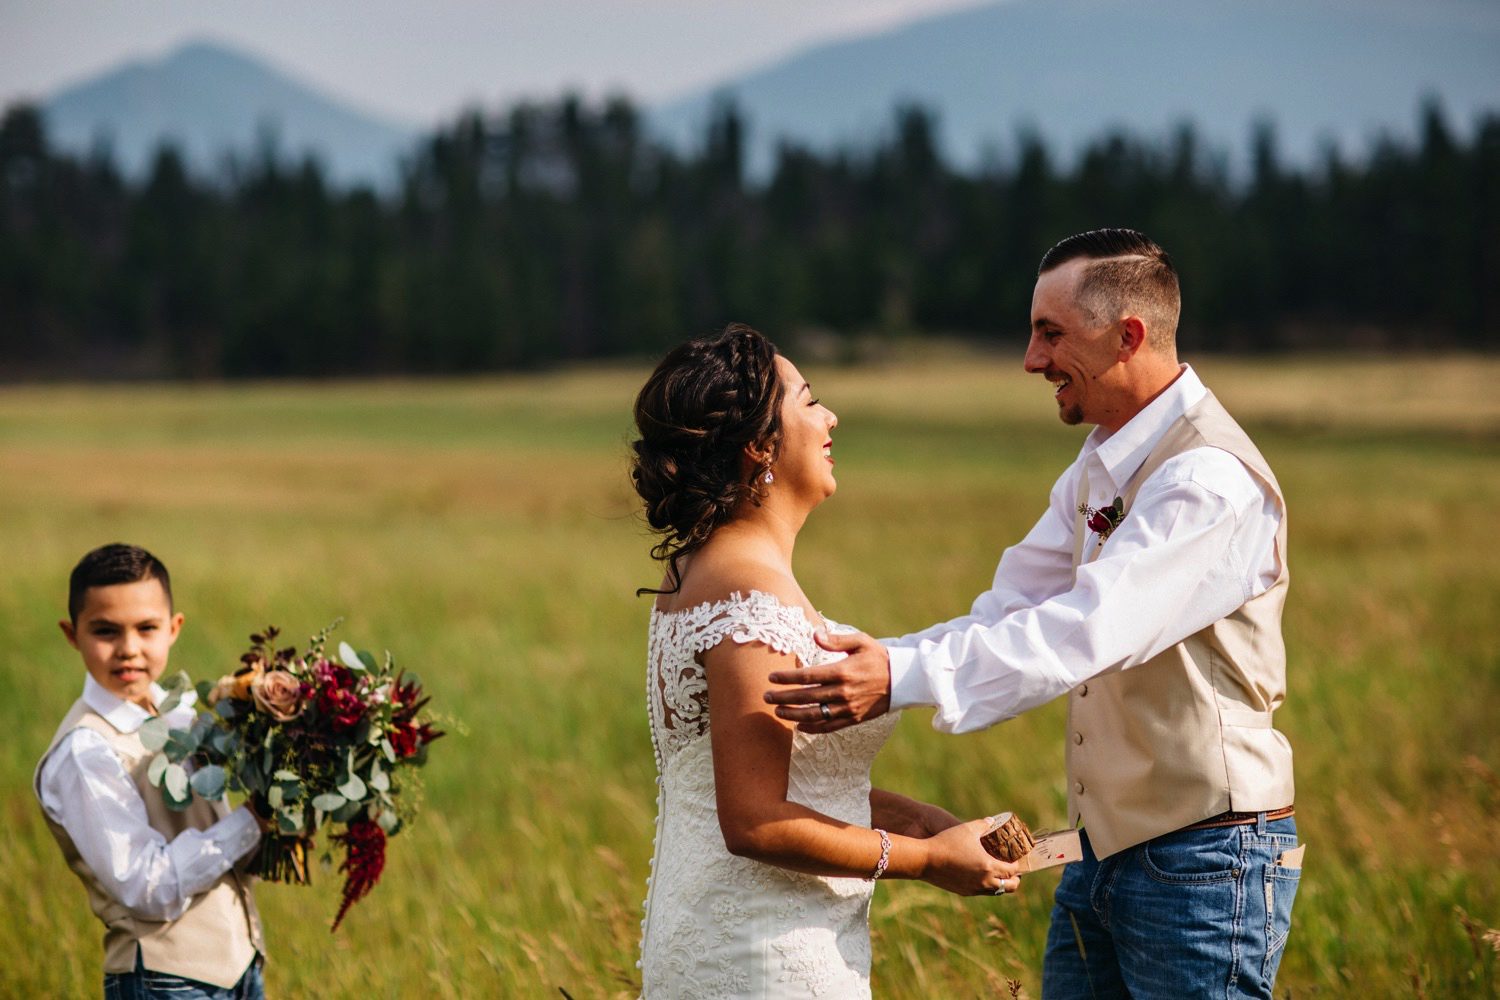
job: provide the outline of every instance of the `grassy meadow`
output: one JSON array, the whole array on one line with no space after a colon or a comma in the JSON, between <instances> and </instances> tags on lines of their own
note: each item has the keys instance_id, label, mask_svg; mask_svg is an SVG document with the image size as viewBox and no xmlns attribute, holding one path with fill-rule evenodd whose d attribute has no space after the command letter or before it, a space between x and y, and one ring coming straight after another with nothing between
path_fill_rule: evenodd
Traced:
<instances>
[{"instance_id":1,"label":"grassy meadow","mask_svg":"<svg viewBox=\"0 0 1500 1000\"><path fill-rule=\"evenodd\" d=\"M352 384L0 388L0 732L0 797L6 848L0 886L0 996L97 996L101 932L44 826L29 784L35 761L82 683L79 662L58 633L69 568L88 547L119 539L148 546L168 563L187 626L171 663L205 679L231 667L251 630L273 622L298 639L343 614L342 637L388 649L420 675L457 732L437 745L424 775L426 812L393 843L383 883L329 936L340 877L327 871L313 888L259 887L270 947L269 993L285 997L631 997L654 814L654 771L644 709L646 607L633 588L657 580L625 475L631 400L645 369L619 368L479 380ZM1197 367L1264 449L1290 500L1293 580L1287 615L1291 694L1277 721L1296 749L1299 828L1310 846L1278 997L1495 996L1500 924L1500 564L1490 521L1500 504L1500 358L1238 360L1207 357ZM1059 424L1047 385L1021 374L1017 357L934 352L871 368L807 368L816 390L842 419L834 438L841 492L810 520L796 556L803 587L831 617L888 635L961 613L987 583L1001 549L1027 531L1082 434ZM1004 996L1012 979L1034 998L1055 873L1032 876L1018 897L960 900L918 883L882 884L873 908L876 995L891 998ZM1012 808L1040 827L1065 821L1061 703L965 738L932 733L925 712L909 712L877 764L877 782L973 816Z\"/></svg>"}]
</instances>

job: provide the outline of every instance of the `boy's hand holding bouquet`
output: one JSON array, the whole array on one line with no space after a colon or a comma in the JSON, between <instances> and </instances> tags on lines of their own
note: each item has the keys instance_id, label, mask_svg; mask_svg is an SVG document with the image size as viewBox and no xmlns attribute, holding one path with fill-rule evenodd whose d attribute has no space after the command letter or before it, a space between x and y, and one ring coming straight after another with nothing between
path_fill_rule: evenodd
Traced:
<instances>
[{"instance_id":1,"label":"boy's hand holding bouquet","mask_svg":"<svg viewBox=\"0 0 1500 1000\"><path fill-rule=\"evenodd\" d=\"M197 685L200 713L189 730L169 730L161 716L142 725L140 736L147 749L156 753L148 775L172 808L185 808L194 794L217 799L226 789L244 793L269 826L250 871L270 881L308 883L307 855L315 834L327 824L343 826L331 839L343 848L344 897L332 927L336 928L351 905L370 891L383 870L386 838L397 833L415 811L411 768L425 763L427 745L444 734L420 715L427 702L419 680L396 670L389 652L381 660L341 642L336 661L324 653L328 636L335 624L311 639L304 656L292 648L275 649L276 627L250 637L253 644L235 674ZM166 686L173 693L162 713L170 710L190 682L181 673Z\"/></svg>"}]
</instances>

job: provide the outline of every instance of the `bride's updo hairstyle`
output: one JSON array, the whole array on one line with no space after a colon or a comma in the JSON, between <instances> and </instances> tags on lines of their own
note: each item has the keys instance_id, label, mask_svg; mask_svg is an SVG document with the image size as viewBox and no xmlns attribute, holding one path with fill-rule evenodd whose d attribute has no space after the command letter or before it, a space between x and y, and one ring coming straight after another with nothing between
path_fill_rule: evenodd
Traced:
<instances>
[{"instance_id":1,"label":"bride's updo hairstyle","mask_svg":"<svg viewBox=\"0 0 1500 1000\"><path fill-rule=\"evenodd\" d=\"M639 392L633 411L640 438L633 442L632 481L644 504L646 521L662 538L651 550L653 558L668 562L668 587L664 590L641 588L636 594L677 592L682 585L678 561L703 546L715 530L727 522L745 500L757 505L764 494L763 478L772 463L781 437L780 409L785 392L775 364L777 349L766 337L745 324L732 324L716 335L691 340L672 350L660 363ZM759 445L765 454L746 474L745 446Z\"/></svg>"}]
</instances>

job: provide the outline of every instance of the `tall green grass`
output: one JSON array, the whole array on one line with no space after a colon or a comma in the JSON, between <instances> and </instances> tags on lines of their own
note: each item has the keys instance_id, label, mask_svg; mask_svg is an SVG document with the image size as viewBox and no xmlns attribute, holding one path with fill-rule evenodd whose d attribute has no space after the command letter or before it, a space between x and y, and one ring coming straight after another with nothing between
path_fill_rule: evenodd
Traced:
<instances>
[{"instance_id":1,"label":"tall green grass","mask_svg":"<svg viewBox=\"0 0 1500 1000\"><path fill-rule=\"evenodd\" d=\"M81 667L58 633L68 568L88 547L118 539L146 545L168 561L187 626L172 663L204 678L230 667L252 629L274 622L296 637L345 615L344 637L394 650L462 730L433 749L421 819L394 841L383 884L329 937L339 878L330 871L312 888L260 887L270 944L269 989L276 996L634 996L636 947L653 822L653 767L644 713L646 603L632 592L656 577L624 474L630 401L645 372L628 368L479 381L210 387L50 387L0 390L0 732L0 798L8 844L0 880L0 996L87 995L98 992L100 929L45 829L29 786L34 762L81 684ZM1290 696L1277 721L1296 748L1299 826L1310 851L1277 994L1297 996L1494 996L1500 907L1500 689L1494 513L1500 503L1500 361L1450 357L1427 361L1201 362L1200 371L1252 433L1280 476L1291 506ZM837 412L838 495L812 517L797 550L803 587L830 616L887 635L960 613L987 583L1001 549L1026 531L1082 435L1057 423L1047 387L1020 374L1014 359L965 356L887 367L809 372L819 393ZM961 900L913 883L882 884L873 909L877 996L1002 996L1009 979L1035 995L1055 873L1031 877L1019 897ZM1013 808L1039 826L1065 820L1060 704L978 735L942 737L912 711L877 763L877 782L972 815Z\"/></svg>"}]
</instances>

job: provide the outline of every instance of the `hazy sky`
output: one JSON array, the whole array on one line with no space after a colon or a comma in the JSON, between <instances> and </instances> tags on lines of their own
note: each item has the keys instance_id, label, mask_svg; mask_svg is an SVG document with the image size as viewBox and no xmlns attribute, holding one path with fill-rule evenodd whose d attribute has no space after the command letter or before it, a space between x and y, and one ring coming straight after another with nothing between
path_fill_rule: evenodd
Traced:
<instances>
[{"instance_id":1,"label":"hazy sky","mask_svg":"<svg viewBox=\"0 0 1500 1000\"><path fill-rule=\"evenodd\" d=\"M614 88L647 103L673 97L820 42L881 29L922 16L975 5L975 0L456 0L0 0L0 106L24 97L37 98L129 59L158 57L185 41L208 38L240 46L355 106L417 125L444 120L465 103L501 104L519 96L552 96L571 86L594 96Z\"/></svg>"}]
</instances>

